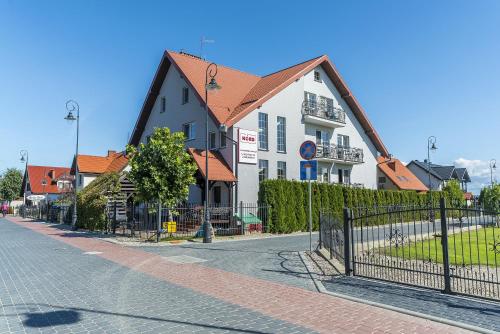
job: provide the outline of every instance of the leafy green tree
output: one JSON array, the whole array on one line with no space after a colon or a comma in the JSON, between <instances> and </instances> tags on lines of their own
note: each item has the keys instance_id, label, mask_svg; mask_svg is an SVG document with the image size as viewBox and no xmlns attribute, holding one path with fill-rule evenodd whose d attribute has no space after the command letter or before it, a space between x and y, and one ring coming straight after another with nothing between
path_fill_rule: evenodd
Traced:
<instances>
[{"instance_id":1,"label":"leafy green tree","mask_svg":"<svg viewBox=\"0 0 500 334\"><path fill-rule=\"evenodd\" d=\"M21 171L15 168L8 168L2 176L0 180L0 196L1 198L10 202L20 196L21 192L23 176Z\"/></svg>"},{"instance_id":2,"label":"leafy green tree","mask_svg":"<svg viewBox=\"0 0 500 334\"><path fill-rule=\"evenodd\" d=\"M456 180L451 180L443 187L443 191L445 196L449 202L449 205L458 205L463 204L464 200L464 194L461 189L458 181Z\"/></svg>"},{"instance_id":3,"label":"leafy green tree","mask_svg":"<svg viewBox=\"0 0 500 334\"><path fill-rule=\"evenodd\" d=\"M150 138L149 142L145 144L141 143L138 148L131 146L126 147L129 155L129 164L131 169L128 175L135 185L137 193L140 199L151 202L160 200L161 204L166 206L171 207L188 198L189 186L195 183L194 175L197 169L192 157L185 151L185 138L183 132L177 132L173 133L167 128L156 128Z\"/></svg>"},{"instance_id":4,"label":"leafy green tree","mask_svg":"<svg viewBox=\"0 0 500 334\"><path fill-rule=\"evenodd\" d=\"M494 187L486 187L481 190L480 201L483 205L486 210L489 211L496 212L500 212L500 184L496 184L492 186Z\"/></svg>"}]
</instances>

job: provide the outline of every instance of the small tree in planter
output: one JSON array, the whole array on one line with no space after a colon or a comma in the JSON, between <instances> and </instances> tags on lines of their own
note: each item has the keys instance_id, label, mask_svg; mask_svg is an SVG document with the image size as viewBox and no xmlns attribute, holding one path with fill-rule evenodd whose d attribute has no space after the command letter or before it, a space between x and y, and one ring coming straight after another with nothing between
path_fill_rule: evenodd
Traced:
<instances>
[{"instance_id":1,"label":"small tree in planter","mask_svg":"<svg viewBox=\"0 0 500 334\"><path fill-rule=\"evenodd\" d=\"M195 183L194 175L197 168L191 156L186 151L185 146L185 138L183 132L178 132L172 133L169 128L156 128L146 144L141 143L138 148L129 145L127 148L130 170L128 176L131 181L135 184L137 195L139 199L147 202L158 202L158 206L162 206L172 207L181 201L187 199L189 190L189 186ZM158 232L157 239L159 242L160 232L160 226L158 226ZM162 212L157 212L160 216Z\"/></svg>"}]
</instances>

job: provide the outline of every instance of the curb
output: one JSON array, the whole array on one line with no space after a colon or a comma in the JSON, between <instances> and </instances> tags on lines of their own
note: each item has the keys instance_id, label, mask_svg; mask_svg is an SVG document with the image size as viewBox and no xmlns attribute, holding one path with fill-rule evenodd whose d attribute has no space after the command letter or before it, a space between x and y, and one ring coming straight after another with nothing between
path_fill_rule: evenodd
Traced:
<instances>
[{"instance_id":1,"label":"curb","mask_svg":"<svg viewBox=\"0 0 500 334\"><path fill-rule=\"evenodd\" d=\"M498 332L476 326L454 321L422 313L380 303L354 297L338 293L328 291L319 279L315 278L315 274L305 258L305 251L300 251L299 255L311 279L319 292L343 299L388 310L412 316L428 320L463 329L475 332L487 334L497 334Z\"/></svg>"}]
</instances>

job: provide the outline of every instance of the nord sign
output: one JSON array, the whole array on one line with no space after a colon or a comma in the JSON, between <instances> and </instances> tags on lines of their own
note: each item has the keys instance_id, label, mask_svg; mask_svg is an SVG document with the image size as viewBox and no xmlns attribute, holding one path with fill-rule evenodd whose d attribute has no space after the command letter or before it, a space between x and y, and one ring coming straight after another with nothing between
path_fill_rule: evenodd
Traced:
<instances>
[{"instance_id":1,"label":"nord sign","mask_svg":"<svg viewBox=\"0 0 500 334\"><path fill-rule=\"evenodd\" d=\"M241 129L241 127L238 131L238 161L241 163L253 164L257 164L257 133L256 131Z\"/></svg>"}]
</instances>

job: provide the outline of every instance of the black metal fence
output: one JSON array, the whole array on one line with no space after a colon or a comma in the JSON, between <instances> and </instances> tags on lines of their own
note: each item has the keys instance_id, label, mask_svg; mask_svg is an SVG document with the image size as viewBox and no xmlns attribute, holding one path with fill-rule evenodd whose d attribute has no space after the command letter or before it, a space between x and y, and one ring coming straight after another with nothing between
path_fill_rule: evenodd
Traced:
<instances>
[{"instance_id":1,"label":"black metal fence","mask_svg":"<svg viewBox=\"0 0 500 334\"><path fill-rule=\"evenodd\" d=\"M21 205L19 208L19 215L24 218L27 218L46 221L54 223L59 223L70 224L73 210L72 206L41 205L35 206L31 206Z\"/></svg>"},{"instance_id":2,"label":"black metal fence","mask_svg":"<svg viewBox=\"0 0 500 334\"><path fill-rule=\"evenodd\" d=\"M140 204L133 208L132 220L126 223L126 228L130 234L143 238L149 239L158 236L158 230L160 230L161 238L166 238L203 237L203 232L202 227L205 215L204 205L190 204L181 205L174 208L162 208L160 220L158 220L158 209L156 205ZM240 203L238 207L228 206L213 205L209 207L210 219L213 230L214 236L244 235L243 234L268 232L268 206L254 203Z\"/></svg>"},{"instance_id":3,"label":"black metal fence","mask_svg":"<svg viewBox=\"0 0 500 334\"><path fill-rule=\"evenodd\" d=\"M338 218L322 211L320 235L321 246L331 250L332 256L342 259L345 266L346 273L361 276L440 290L447 293L456 293L500 300L500 213L486 211L481 208L446 206L445 200L441 199L439 207L412 207L401 206L348 209L344 210L342 229ZM344 253L338 250L344 241ZM329 223L336 218L336 223Z\"/></svg>"}]
</instances>

